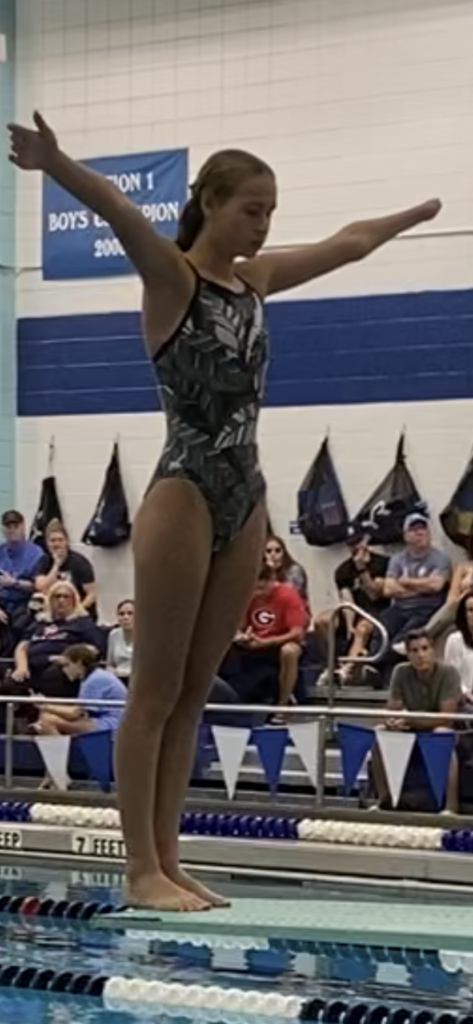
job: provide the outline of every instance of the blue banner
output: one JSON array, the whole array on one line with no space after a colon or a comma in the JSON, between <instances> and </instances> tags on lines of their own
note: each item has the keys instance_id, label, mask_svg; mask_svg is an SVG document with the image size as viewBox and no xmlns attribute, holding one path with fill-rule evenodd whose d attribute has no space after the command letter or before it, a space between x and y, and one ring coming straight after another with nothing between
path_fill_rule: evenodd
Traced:
<instances>
[{"instance_id":1,"label":"blue banner","mask_svg":"<svg viewBox=\"0 0 473 1024\"><path fill-rule=\"evenodd\" d=\"M342 763L342 770L345 789L347 793L351 791L357 778L358 774L367 755L373 747L375 738L375 731L366 727L353 725L346 723L339 723L337 730L337 736L341 751Z\"/></svg>"},{"instance_id":2,"label":"blue banner","mask_svg":"<svg viewBox=\"0 0 473 1024\"><path fill-rule=\"evenodd\" d=\"M43 226L42 251L43 279L48 280L63 280L107 277L133 274L133 268L108 224L77 201L46 175L43 184ZM108 178L138 207L160 234L175 238L180 212L187 198L188 180L188 150L170 150L160 152L101 158L85 161L85 165Z\"/></svg>"},{"instance_id":3,"label":"blue banner","mask_svg":"<svg viewBox=\"0 0 473 1024\"><path fill-rule=\"evenodd\" d=\"M270 728L255 728L252 732L252 740L256 744L269 786L272 791L276 791L278 786L288 738L288 732L287 728L280 728L272 727Z\"/></svg>"},{"instance_id":4,"label":"blue banner","mask_svg":"<svg viewBox=\"0 0 473 1024\"><path fill-rule=\"evenodd\" d=\"M108 730L97 730L74 738L72 742L78 746L86 764L90 778L97 782L103 791L109 792L113 775L113 768L112 764L113 746L112 733Z\"/></svg>"},{"instance_id":5,"label":"blue banner","mask_svg":"<svg viewBox=\"0 0 473 1024\"><path fill-rule=\"evenodd\" d=\"M446 792L451 760L455 744L455 732L425 732L417 734L417 739L434 797L439 808L443 805Z\"/></svg>"}]
</instances>

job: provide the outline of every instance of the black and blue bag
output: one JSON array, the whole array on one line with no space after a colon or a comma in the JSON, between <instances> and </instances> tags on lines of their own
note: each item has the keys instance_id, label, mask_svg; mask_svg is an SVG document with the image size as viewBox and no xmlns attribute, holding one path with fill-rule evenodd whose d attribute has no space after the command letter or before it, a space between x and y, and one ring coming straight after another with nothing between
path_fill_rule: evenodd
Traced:
<instances>
[{"instance_id":1,"label":"black and blue bag","mask_svg":"<svg viewBox=\"0 0 473 1024\"><path fill-rule=\"evenodd\" d=\"M394 464L362 507L355 518L355 523L363 529L377 544L387 545L400 544L403 539L403 525L407 516L415 511L425 511L425 506L406 462L405 449L405 436L403 432L398 442Z\"/></svg>"},{"instance_id":2,"label":"black and blue bag","mask_svg":"<svg viewBox=\"0 0 473 1024\"><path fill-rule=\"evenodd\" d=\"M323 442L298 492L298 523L300 531L309 545L313 546L324 547L342 543L346 540L349 521L348 512L330 451L328 437Z\"/></svg>"},{"instance_id":3,"label":"black and blue bag","mask_svg":"<svg viewBox=\"0 0 473 1024\"><path fill-rule=\"evenodd\" d=\"M54 475L49 475L42 480L38 506L30 528L30 539L46 551L45 533L48 526L53 520L57 520L62 523L63 517L57 489L56 479Z\"/></svg>"},{"instance_id":4,"label":"black and blue bag","mask_svg":"<svg viewBox=\"0 0 473 1024\"><path fill-rule=\"evenodd\" d=\"M118 444L115 443L110 461L107 469L103 486L95 511L82 537L83 543L103 548L114 548L124 543L129 539L131 532L131 526L127 501L121 473Z\"/></svg>"},{"instance_id":5,"label":"black and blue bag","mask_svg":"<svg viewBox=\"0 0 473 1024\"><path fill-rule=\"evenodd\" d=\"M467 550L469 555L471 554L473 535L473 454L454 492L447 505L440 515L440 521L444 531L450 540L457 545Z\"/></svg>"}]
</instances>

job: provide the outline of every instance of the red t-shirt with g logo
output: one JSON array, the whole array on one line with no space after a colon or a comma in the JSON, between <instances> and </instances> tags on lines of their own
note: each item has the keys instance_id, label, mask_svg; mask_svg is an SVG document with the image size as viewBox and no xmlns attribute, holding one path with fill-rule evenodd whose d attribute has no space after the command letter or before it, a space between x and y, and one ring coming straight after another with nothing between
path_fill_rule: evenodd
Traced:
<instances>
[{"instance_id":1,"label":"red t-shirt with g logo","mask_svg":"<svg viewBox=\"0 0 473 1024\"><path fill-rule=\"evenodd\" d=\"M276 582L263 589L257 591L252 598L247 610L242 627L243 632L250 628L256 637L263 639L268 639L282 635L295 628L305 629L307 625L307 611L299 595L291 585Z\"/></svg>"}]
</instances>

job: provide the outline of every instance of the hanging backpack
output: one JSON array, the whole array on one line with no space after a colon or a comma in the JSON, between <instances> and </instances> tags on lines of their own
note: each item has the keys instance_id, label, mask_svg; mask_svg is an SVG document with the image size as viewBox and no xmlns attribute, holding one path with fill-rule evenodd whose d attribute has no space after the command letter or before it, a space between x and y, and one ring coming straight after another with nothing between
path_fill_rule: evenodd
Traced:
<instances>
[{"instance_id":1,"label":"hanging backpack","mask_svg":"<svg viewBox=\"0 0 473 1024\"><path fill-rule=\"evenodd\" d=\"M53 519L63 523L63 516L57 490L56 479L53 473L55 450L54 440L52 439L49 444L48 467L48 474L42 481L39 502L30 529L30 539L46 551L45 538L45 532L48 525Z\"/></svg>"},{"instance_id":2,"label":"hanging backpack","mask_svg":"<svg viewBox=\"0 0 473 1024\"><path fill-rule=\"evenodd\" d=\"M473 454L449 502L440 515L440 521L444 531L452 542L464 548L470 553L473 534Z\"/></svg>"},{"instance_id":3,"label":"hanging backpack","mask_svg":"<svg viewBox=\"0 0 473 1024\"><path fill-rule=\"evenodd\" d=\"M345 542L349 521L348 512L329 449L328 436L323 442L298 492L298 522L300 531L309 545L323 547Z\"/></svg>"},{"instance_id":4,"label":"hanging backpack","mask_svg":"<svg viewBox=\"0 0 473 1024\"><path fill-rule=\"evenodd\" d=\"M404 448L405 438L403 433L400 437L393 466L357 514L355 521L362 528L379 544L388 545L401 543L403 539L403 526L406 516L415 511L425 510L425 506L406 463Z\"/></svg>"},{"instance_id":5,"label":"hanging backpack","mask_svg":"<svg viewBox=\"0 0 473 1024\"><path fill-rule=\"evenodd\" d=\"M115 443L110 461L107 469L103 486L94 514L87 527L82 538L82 542L98 547L107 548L113 548L129 540L131 529L128 507L121 474L119 458L118 444Z\"/></svg>"}]
</instances>

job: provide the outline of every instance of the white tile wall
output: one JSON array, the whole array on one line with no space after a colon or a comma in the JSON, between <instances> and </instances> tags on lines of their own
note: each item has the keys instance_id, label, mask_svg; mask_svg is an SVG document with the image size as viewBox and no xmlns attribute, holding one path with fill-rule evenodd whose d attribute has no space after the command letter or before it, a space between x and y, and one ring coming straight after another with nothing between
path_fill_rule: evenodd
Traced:
<instances>
[{"instance_id":1,"label":"white tile wall","mask_svg":"<svg viewBox=\"0 0 473 1024\"><path fill-rule=\"evenodd\" d=\"M473 61L473 0L34 0L18 0L17 116L25 119L37 105L59 133L61 144L76 158L178 146L189 147L192 175L211 150L232 144L253 149L274 164L280 182L280 207L274 222L273 243L294 243L315 239L351 219L441 195L446 205L437 230L396 242L370 260L301 289L298 295L323 296L473 286L472 234L457 233L473 227ZM353 509L390 462L400 422L409 422L413 463L434 507L442 504L471 446L469 402L407 407L269 410L262 419L262 443L275 521L284 533L294 510L294 492L328 422L332 426L334 448ZM160 416L20 421L18 427L18 500L31 512L51 432L57 437L59 479L74 536L78 536L92 510L114 435L120 434L124 467L132 500L135 504L159 450L163 427ZM17 229L18 255L18 315L36 316L137 308L141 296L137 281L42 283L40 271L40 180L24 174L19 185ZM129 587L129 560L103 556L99 570L107 604ZM329 599L331 555L315 556L294 543L310 567L317 604Z\"/></svg>"},{"instance_id":2,"label":"white tile wall","mask_svg":"<svg viewBox=\"0 0 473 1024\"><path fill-rule=\"evenodd\" d=\"M471 451L473 402L467 401L374 406L307 407L263 410L260 433L262 463L269 482L269 507L274 528L288 540L295 557L304 564L310 576L312 604L320 609L334 600L333 570L344 555L340 549L321 550L309 548L301 537L288 537L289 524L296 516L296 492L328 427L331 448L350 513L354 515L392 464L400 429L406 427L408 463L421 493L427 497L435 520L450 496ZM114 440L119 437L124 481L133 515L153 469L164 438L164 421L161 413L136 416L104 416L22 419L18 421L17 450L18 503L29 518L34 512L41 477L46 471L49 441L54 435L56 447L56 469L65 518L74 541L79 541L96 503ZM116 597L132 591L132 565L129 549L113 553L87 550L97 568L104 614L112 616ZM436 539L443 547L449 544L436 527Z\"/></svg>"},{"instance_id":3,"label":"white tile wall","mask_svg":"<svg viewBox=\"0 0 473 1024\"><path fill-rule=\"evenodd\" d=\"M171 146L189 146L193 174L211 150L230 144L253 148L276 166L280 185L280 207L274 223L273 243L313 240L353 217L376 213L439 194L445 199L445 211L437 226L442 230L473 226L473 67L470 44L473 33L473 0L215 0L34 0L18 0L18 117L27 119L38 105L59 133L61 144L75 157L95 156ZM401 290L412 287L443 287L473 284L473 262L467 255L471 240L460 236L430 237L399 242L364 266L354 267L304 290L308 295ZM64 284L42 283L40 272L40 177L22 176L19 192L18 243L20 315L62 314L82 309L135 308L139 297L135 282Z\"/></svg>"}]
</instances>

